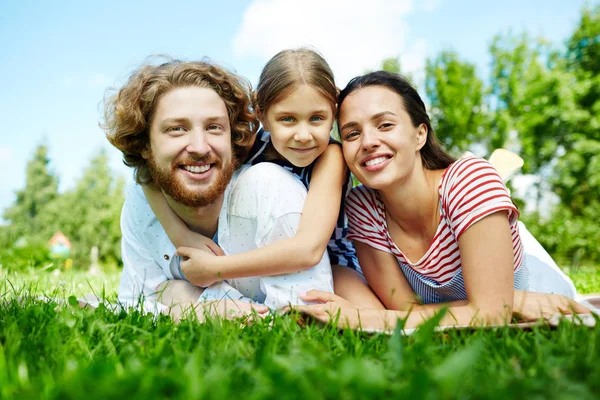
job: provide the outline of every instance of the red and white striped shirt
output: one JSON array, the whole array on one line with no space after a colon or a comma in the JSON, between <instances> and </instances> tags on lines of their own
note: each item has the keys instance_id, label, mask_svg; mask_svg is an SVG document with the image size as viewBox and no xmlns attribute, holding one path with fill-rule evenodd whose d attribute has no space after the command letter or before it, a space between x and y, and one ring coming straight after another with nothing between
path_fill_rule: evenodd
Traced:
<instances>
[{"instance_id":1,"label":"red and white striped shirt","mask_svg":"<svg viewBox=\"0 0 600 400\"><path fill-rule=\"evenodd\" d=\"M408 260L393 241L387 229L385 206L376 191L363 186L354 187L346 201L346 207L349 224L348 239L362 242L378 250L393 254L399 262L407 265L416 272L441 284L449 282L462 267L458 243L460 236L473 224L492 213L502 210L507 210L511 230L514 258L514 271L519 270L523 264L523 250L517 224L519 213L512 201L504 184L494 167L488 161L475 157L468 157L457 161L448 167L441 179L439 187L440 203L440 221L437 231L427 252L416 263Z\"/></svg>"}]
</instances>

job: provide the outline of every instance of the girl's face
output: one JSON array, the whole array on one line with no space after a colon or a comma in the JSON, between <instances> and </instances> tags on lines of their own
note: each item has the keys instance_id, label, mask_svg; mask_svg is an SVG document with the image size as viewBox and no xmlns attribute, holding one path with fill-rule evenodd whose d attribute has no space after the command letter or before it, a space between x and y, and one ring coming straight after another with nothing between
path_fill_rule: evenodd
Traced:
<instances>
[{"instance_id":1,"label":"girl's face","mask_svg":"<svg viewBox=\"0 0 600 400\"><path fill-rule=\"evenodd\" d=\"M331 103L315 89L307 85L302 85L297 87L281 100L269 107L262 119L265 129L270 132L272 144L279 154L292 164L299 167L305 167L311 164L327 148L334 119Z\"/></svg>"},{"instance_id":2,"label":"girl's face","mask_svg":"<svg viewBox=\"0 0 600 400\"><path fill-rule=\"evenodd\" d=\"M419 151L425 143L427 136L427 128L422 123L419 127L414 127L399 95L391 90L383 86L369 86L357 90L348 95L344 101L340 110L339 121L344 157L349 168L359 181L372 189L385 189L409 176L418 164L420 157Z\"/></svg>"}]
</instances>

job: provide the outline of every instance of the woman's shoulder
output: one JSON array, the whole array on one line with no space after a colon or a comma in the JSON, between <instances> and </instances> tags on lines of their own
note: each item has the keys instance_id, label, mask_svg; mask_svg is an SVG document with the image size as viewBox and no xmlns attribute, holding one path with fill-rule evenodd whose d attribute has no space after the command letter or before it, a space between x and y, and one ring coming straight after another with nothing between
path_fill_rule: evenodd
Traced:
<instances>
[{"instance_id":1,"label":"woman's shoulder","mask_svg":"<svg viewBox=\"0 0 600 400\"><path fill-rule=\"evenodd\" d=\"M474 156L467 156L457 160L449 166L445 174L451 179L459 175L470 174L477 171L488 168L495 170L493 166L486 160L482 158Z\"/></svg>"},{"instance_id":2,"label":"woman's shoulder","mask_svg":"<svg viewBox=\"0 0 600 400\"><path fill-rule=\"evenodd\" d=\"M506 187L496 169L486 160L476 157L466 157L455 162L446 170L444 180L440 186L440 196L441 204L458 238L462 232L474 223L493 212L501 210L508 210L511 223L515 223L519 213L511 200Z\"/></svg>"},{"instance_id":3,"label":"woman's shoulder","mask_svg":"<svg viewBox=\"0 0 600 400\"><path fill-rule=\"evenodd\" d=\"M440 189L443 194L448 194L460 187L466 186L470 186L475 183L478 185L483 184L487 181L493 182L497 184L503 185L502 181L496 169L485 159L473 156L469 156L460 159L451 164L444 173L440 185Z\"/></svg>"}]
</instances>

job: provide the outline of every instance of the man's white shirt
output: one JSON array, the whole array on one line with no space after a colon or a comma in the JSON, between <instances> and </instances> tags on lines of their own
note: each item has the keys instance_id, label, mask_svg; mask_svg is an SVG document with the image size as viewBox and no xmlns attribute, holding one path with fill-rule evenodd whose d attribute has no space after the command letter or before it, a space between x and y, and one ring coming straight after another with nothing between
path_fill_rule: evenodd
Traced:
<instances>
[{"instance_id":1,"label":"man's white shirt","mask_svg":"<svg viewBox=\"0 0 600 400\"><path fill-rule=\"evenodd\" d=\"M261 163L254 166L244 166L234 174L225 192L218 223L218 244L226 254L237 254L268 245L279 240L295 236L306 197L306 189L293 174L274 164ZM167 280L183 279L180 268L180 258L174 254L176 250L148 204L140 185L134 185L128 189L121 217L123 271L119 291L119 301L126 306L142 307L147 311L157 313L167 308L156 301L156 287ZM331 268L328 256L326 251L320 262L312 268L290 274L234 279L213 285L205 289L199 301L226 299L253 301L264 304L273 309L278 309L290 304L302 304L297 294L314 289L333 292Z\"/></svg>"}]
</instances>

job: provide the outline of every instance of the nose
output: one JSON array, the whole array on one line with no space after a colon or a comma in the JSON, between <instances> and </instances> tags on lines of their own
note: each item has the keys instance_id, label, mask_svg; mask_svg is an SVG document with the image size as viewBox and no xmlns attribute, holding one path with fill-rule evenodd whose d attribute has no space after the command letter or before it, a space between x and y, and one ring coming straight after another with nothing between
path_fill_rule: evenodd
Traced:
<instances>
[{"instance_id":1,"label":"nose","mask_svg":"<svg viewBox=\"0 0 600 400\"><path fill-rule=\"evenodd\" d=\"M211 148L208 141L207 133L199 129L190 132L188 137L189 139L186 147L186 151L191 154L196 154L200 156L204 156L210 152Z\"/></svg>"},{"instance_id":2,"label":"nose","mask_svg":"<svg viewBox=\"0 0 600 400\"><path fill-rule=\"evenodd\" d=\"M303 124L298 126L296 132L294 136L294 140L301 143L307 143L311 141L312 139L312 135L310 131L310 128Z\"/></svg>"},{"instance_id":3,"label":"nose","mask_svg":"<svg viewBox=\"0 0 600 400\"><path fill-rule=\"evenodd\" d=\"M363 149L368 151L381 145L380 139L378 133L376 129L364 129L361 136L361 145Z\"/></svg>"}]
</instances>

